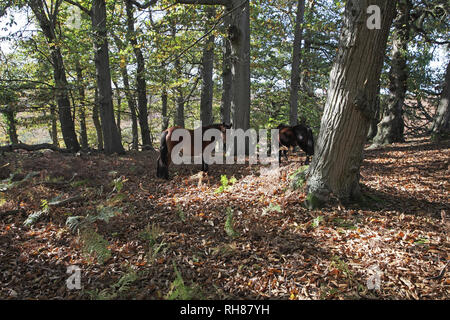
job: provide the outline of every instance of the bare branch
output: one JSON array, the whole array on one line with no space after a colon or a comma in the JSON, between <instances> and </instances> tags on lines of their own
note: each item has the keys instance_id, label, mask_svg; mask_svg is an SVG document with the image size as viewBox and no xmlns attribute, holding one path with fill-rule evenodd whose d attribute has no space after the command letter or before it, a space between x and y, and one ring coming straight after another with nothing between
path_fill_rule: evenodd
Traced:
<instances>
[{"instance_id":1,"label":"bare branch","mask_svg":"<svg viewBox=\"0 0 450 320\"><path fill-rule=\"evenodd\" d=\"M92 10L90 10L83 6L79 3L75 1L69 0L63 0L66 2L73 5L77 6L77 7L88 15L91 16L92 14Z\"/></svg>"},{"instance_id":2,"label":"bare branch","mask_svg":"<svg viewBox=\"0 0 450 320\"><path fill-rule=\"evenodd\" d=\"M142 10L146 9L151 6L155 4L156 4L157 0L151 0L144 4L140 4L138 1L134 0L130 0L130 2L138 8Z\"/></svg>"},{"instance_id":3,"label":"bare branch","mask_svg":"<svg viewBox=\"0 0 450 320\"><path fill-rule=\"evenodd\" d=\"M218 5L229 6L231 5L231 1L229 0L176 0L177 3L183 4L202 5Z\"/></svg>"}]
</instances>

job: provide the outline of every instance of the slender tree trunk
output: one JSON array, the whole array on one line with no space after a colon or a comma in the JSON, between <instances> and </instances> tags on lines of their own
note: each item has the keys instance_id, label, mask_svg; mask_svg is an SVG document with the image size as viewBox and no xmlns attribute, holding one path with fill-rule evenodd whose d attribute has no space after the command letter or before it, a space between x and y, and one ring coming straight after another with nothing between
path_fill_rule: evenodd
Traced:
<instances>
[{"instance_id":1,"label":"slender tree trunk","mask_svg":"<svg viewBox=\"0 0 450 320\"><path fill-rule=\"evenodd\" d=\"M61 125L61 129L66 148L76 153L80 148L77 138L73 119L71 113L70 101L68 95L68 87L62 55L59 46L57 45L59 42L56 36L55 29L55 22L52 16L50 21L45 12L44 6L44 2L40 0L30 0L29 4L38 22L49 45L50 54L52 62L54 79L56 90L56 96L59 112L59 118ZM54 15L55 18L58 15Z\"/></svg>"},{"instance_id":2,"label":"slender tree trunk","mask_svg":"<svg viewBox=\"0 0 450 320\"><path fill-rule=\"evenodd\" d=\"M167 91L165 88L161 96L162 104L162 124L161 131L163 131L167 129L169 120L167 113L168 101L168 96Z\"/></svg>"},{"instance_id":3,"label":"slender tree trunk","mask_svg":"<svg viewBox=\"0 0 450 320\"><path fill-rule=\"evenodd\" d=\"M298 95L300 80L300 73L301 51L301 45L303 33L303 28L305 5L305 0L299 0L298 2L296 20L294 32L294 38L292 58L291 73L290 96L289 100L290 108L290 113L289 120L291 126L297 125L298 119Z\"/></svg>"},{"instance_id":4,"label":"slender tree trunk","mask_svg":"<svg viewBox=\"0 0 450 320\"><path fill-rule=\"evenodd\" d=\"M104 149L107 154L117 153L122 154L125 152L121 143L114 117L114 113L112 101L112 95L111 78L109 62L109 55L107 38L106 15L106 9L105 0L93 0L92 11L92 23L94 35L95 62L97 73L97 82L99 98L100 112L100 117L102 122L102 126L104 143Z\"/></svg>"},{"instance_id":5,"label":"slender tree trunk","mask_svg":"<svg viewBox=\"0 0 450 320\"><path fill-rule=\"evenodd\" d=\"M6 123L8 136L11 144L18 144L18 137L16 127L16 121L15 116L16 112L14 111L14 107L10 106L6 106L8 107L1 109L1 114L2 112Z\"/></svg>"},{"instance_id":6,"label":"slender tree trunk","mask_svg":"<svg viewBox=\"0 0 450 320\"><path fill-rule=\"evenodd\" d=\"M138 118L141 131L141 134L143 149L153 149L150 134L148 120L147 97L145 74L145 61L141 50L137 40L137 35L135 31L134 24L133 5L130 0L125 1L126 6L127 22L128 31L127 36L128 40L132 46L136 59L137 65L136 80L136 84L138 99Z\"/></svg>"},{"instance_id":7,"label":"slender tree trunk","mask_svg":"<svg viewBox=\"0 0 450 320\"><path fill-rule=\"evenodd\" d=\"M200 107L200 118L203 125L209 125L213 123L212 105L213 103L213 77L214 55L214 44L215 38L213 34L208 37L203 49L202 64L201 74L202 78L201 96ZM212 6L207 6L206 11L207 18L210 22L215 16L216 11L214 6ZM207 26L205 32L209 30L209 26Z\"/></svg>"},{"instance_id":8,"label":"slender tree trunk","mask_svg":"<svg viewBox=\"0 0 450 320\"><path fill-rule=\"evenodd\" d=\"M85 91L84 88L82 74L82 69L80 64L77 59L76 65L77 81L79 96L80 103L79 108L79 115L78 113L80 124L81 149L86 150L89 148L88 141L86 123L85 107L86 103Z\"/></svg>"},{"instance_id":9,"label":"slender tree trunk","mask_svg":"<svg viewBox=\"0 0 450 320\"><path fill-rule=\"evenodd\" d=\"M381 109L380 92L380 83L378 86L377 92L377 97L375 103L374 109L375 111L374 115L370 121L369 132L368 130L367 140L373 140L373 139L377 134L378 128L377 126L380 120L379 117Z\"/></svg>"},{"instance_id":10,"label":"slender tree trunk","mask_svg":"<svg viewBox=\"0 0 450 320\"><path fill-rule=\"evenodd\" d=\"M364 147L370 120L374 113L373 107L375 104L389 31L395 12L396 1L374 0L348 0L345 8L343 29L341 35L337 57L330 75L330 84L319 136L317 142L315 153L309 172L307 186L309 194L306 203L311 208L320 206L328 199L331 192L342 200L347 200L360 197L359 179ZM367 11L368 5L377 5L381 10L381 29L369 29L366 23L369 18Z\"/></svg>"},{"instance_id":11,"label":"slender tree trunk","mask_svg":"<svg viewBox=\"0 0 450 320\"><path fill-rule=\"evenodd\" d=\"M231 124L230 116L232 95L232 85L231 62L231 48L230 43L225 37L223 40L223 51L222 74L222 93L221 106L220 110L222 123ZM230 26L229 16L224 17L224 23L227 28Z\"/></svg>"},{"instance_id":12,"label":"slender tree trunk","mask_svg":"<svg viewBox=\"0 0 450 320\"><path fill-rule=\"evenodd\" d=\"M450 128L450 108L449 104L450 98L450 61L447 66L442 93L440 98L440 102L434 120L432 130L432 134L438 141L441 136L445 136L449 134Z\"/></svg>"},{"instance_id":13,"label":"slender tree trunk","mask_svg":"<svg viewBox=\"0 0 450 320\"><path fill-rule=\"evenodd\" d=\"M220 0L216 1L206 0L177 0L178 3L191 4L216 5L222 5L226 7L227 14L230 18L230 23L228 29L228 40L230 41L231 51L232 94L231 109L233 128L247 130L250 126L250 30L250 25L249 0Z\"/></svg>"},{"instance_id":14,"label":"slender tree trunk","mask_svg":"<svg viewBox=\"0 0 450 320\"><path fill-rule=\"evenodd\" d=\"M301 69L302 71L300 75L300 88L301 92L305 92L309 97L315 97L314 89L310 80L309 73L310 68L308 68L309 64L309 57L311 50L312 41L313 33L311 29L303 27L304 35L302 38L304 38L304 48L302 56L302 62ZM312 1L308 2L307 13L304 14L304 19L308 18L310 22L314 19L315 9L316 2Z\"/></svg>"},{"instance_id":15,"label":"slender tree trunk","mask_svg":"<svg viewBox=\"0 0 450 320\"><path fill-rule=\"evenodd\" d=\"M184 98L182 89L181 85L174 89L176 90L178 94L176 100L176 108L175 121L174 121L176 126L184 127L185 125L184 112ZM182 69L179 58L174 61L174 65L175 71L177 75L177 79L181 77ZM172 30L172 35L175 39L176 35L176 27L174 26Z\"/></svg>"},{"instance_id":16,"label":"slender tree trunk","mask_svg":"<svg viewBox=\"0 0 450 320\"><path fill-rule=\"evenodd\" d=\"M389 96L387 105L381 121L378 125L377 134L373 140L374 145L384 145L404 141L404 128L403 111L407 88L408 69L407 64L407 46L409 41L410 23L409 24L411 5L410 0L399 0L398 5L399 8L396 20L394 22L394 31L391 58L391 68L389 74Z\"/></svg>"},{"instance_id":17,"label":"slender tree trunk","mask_svg":"<svg viewBox=\"0 0 450 320\"><path fill-rule=\"evenodd\" d=\"M250 126L250 24L249 1L235 0L230 0L231 5L227 8L230 13L230 25L228 34L228 38L231 44L232 76L232 86L233 84L232 95L231 109L233 124L233 128L247 130Z\"/></svg>"},{"instance_id":18,"label":"slender tree trunk","mask_svg":"<svg viewBox=\"0 0 450 320\"><path fill-rule=\"evenodd\" d=\"M120 93L120 92L117 88L117 105L116 120L116 124L117 126L120 139L122 142L122 138L121 121L121 115L122 117L121 110L122 99Z\"/></svg>"},{"instance_id":19,"label":"slender tree trunk","mask_svg":"<svg viewBox=\"0 0 450 320\"><path fill-rule=\"evenodd\" d=\"M176 108L175 125L178 126L183 127L185 126L184 111L184 98L181 89L178 89L178 95L176 101Z\"/></svg>"},{"instance_id":20,"label":"slender tree trunk","mask_svg":"<svg viewBox=\"0 0 450 320\"><path fill-rule=\"evenodd\" d=\"M52 103L50 103L50 108L51 126L51 130L50 132L52 140L52 144L56 147L59 148L58 132L57 127L57 123L56 106Z\"/></svg>"},{"instance_id":21,"label":"slender tree trunk","mask_svg":"<svg viewBox=\"0 0 450 320\"><path fill-rule=\"evenodd\" d=\"M100 152L104 149L103 142L103 137L102 128L99 115L99 105L98 90L99 89L95 88L95 99L93 108L93 112L92 116L97 135L97 147Z\"/></svg>"}]
</instances>

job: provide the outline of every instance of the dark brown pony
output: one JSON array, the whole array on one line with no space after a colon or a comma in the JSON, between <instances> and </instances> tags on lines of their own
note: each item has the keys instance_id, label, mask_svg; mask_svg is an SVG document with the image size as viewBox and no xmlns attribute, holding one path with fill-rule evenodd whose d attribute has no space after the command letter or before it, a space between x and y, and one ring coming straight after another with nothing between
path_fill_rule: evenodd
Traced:
<instances>
[{"instance_id":1,"label":"dark brown pony","mask_svg":"<svg viewBox=\"0 0 450 320\"><path fill-rule=\"evenodd\" d=\"M167 179L169 179L169 174L168 170L169 166L172 162L171 156L172 150L176 145L182 142L182 138L178 141L172 141L172 136L173 132L177 129L184 129L179 126L175 126L169 128L162 132L160 143L160 155L157 161L157 177ZM225 123L221 124L214 124L207 126L202 127L202 134L209 129L216 129L222 132L222 139L225 144L226 140L226 130L231 128L231 125L227 125ZM195 157L194 150L194 145L193 141L194 137L194 130L187 129L191 137L191 155ZM214 139L210 141L202 141L202 153L206 147L212 143L216 143ZM208 165L204 162L202 156L202 171L206 172L208 169Z\"/></svg>"},{"instance_id":2,"label":"dark brown pony","mask_svg":"<svg viewBox=\"0 0 450 320\"><path fill-rule=\"evenodd\" d=\"M311 128L303 125L289 126L281 124L276 128L279 129L279 145L287 147L287 148L299 146L306 154L306 159L305 164L309 164L310 160L310 156L314 155L314 139L313 134ZM281 163L281 157L283 150L279 150L279 160ZM287 160L287 152L285 149L284 154Z\"/></svg>"}]
</instances>

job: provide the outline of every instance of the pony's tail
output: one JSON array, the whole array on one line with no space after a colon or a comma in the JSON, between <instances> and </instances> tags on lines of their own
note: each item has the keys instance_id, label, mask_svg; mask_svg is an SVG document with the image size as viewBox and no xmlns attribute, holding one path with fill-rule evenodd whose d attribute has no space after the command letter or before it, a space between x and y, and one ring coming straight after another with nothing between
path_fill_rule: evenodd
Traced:
<instances>
[{"instance_id":1,"label":"pony's tail","mask_svg":"<svg viewBox=\"0 0 450 320\"><path fill-rule=\"evenodd\" d=\"M168 132L164 131L161 136L160 145L160 154L157 161L157 177L160 178L168 179L169 178L168 167L168 148L167 144L166 139Z\"/></svg>"},{"instance_id":2,"label":"pony's tail","mask_svg":"<svg viewBox=\"0 0 450 320\"><path fill-rule=\"evenodd\" d=\"M310 155L314 155L314 147L315 149L314 142L314 137L312 129L309 127L307 127L307 136L308 136L307 140L307 144Z\"/></svg>"}]
</instances>

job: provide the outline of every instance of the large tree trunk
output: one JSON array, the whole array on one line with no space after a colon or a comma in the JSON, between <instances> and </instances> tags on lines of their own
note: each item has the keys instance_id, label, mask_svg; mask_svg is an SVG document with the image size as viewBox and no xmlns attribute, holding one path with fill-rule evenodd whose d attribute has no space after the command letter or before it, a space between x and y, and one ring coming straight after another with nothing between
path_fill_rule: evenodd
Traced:
<instances>
[{"instance_id":1,"label":"large tree trunk","mask_svg":"<svg viewBox=\"0 0 450 320\"><path fill-rule=\"evenodd\" d=\"M436 113L435 118L433 123L432 132L433 137L439 140L440 137L448 135L450 130L450 108L449 104L450 98L450 61L447 67L444 81L443 90L441 96L439 105Z\"/></svg>"},{"instance_id":2,"label":"large tree trunk","mask_svg":"<svg viewBox=\"0 0 450 320\"><path fill-rule=\"evenodd\" d=\"M363 152L370 120L374 113L373 107L375 103L389 30L395 13L396 1L374 0L348 0L346 6L344 16L344 23L336 60L330 75L330 84L319 136L314 157L309 172L309 176L307 184L309 196L306 203L311 207L316 207L327 201L331 192L342 200L360 197L359 175ZM381 29L368 29L366 22L368 18L367 9L369 5L377 5L381 10Z\"/></svg>"},{"instance_id":3,"label":"large tree trunk","mask_svg":"<svg viewBox=\"0 0 450 320\"><path fill-rule=\"evenodd\" d=\"M76 152L80 149L75 130L74 122L71 113L70 101L68 95L68 87L62 55L58 45L59 41L56 36L55 29L55 23L54 19L58 14L54 14L49 18L46 13L44 6L44 2L40 0L30 0L29 4L38 22L49 45L50 54L52 62L56 93L56 98L58 106L59 116L63 138L67 149Z\"/></svg>"},{"instance_id":4,"label":"large tree trunk","mask_svg":"<svg viewBox=\"0 0 450 320\"><path fill-rule=\"evenodd\" d=\"M79 97L80 104L79 108L80 130L81 143L81 147L83 150L87 150L89 148L88 141L86 123L85 107L86 103L85 91L84 88L82 74L82 69L80 64L78 60L77 60L76 64L77 82Z\"/></svg>"},{"instance_id":5,"label":"large tree trunk","mask_svg":"<svg viewBox=\"0 0 450 320\"><path fill-rule=\"evenodd\" d=\"M112 101L112 93L107 36L106 21L106 11L105 0L93 0L92 11L92 25L94 33L95 62L97 74L97 82L99 98L100 112L100 116L102 123L104 145L104 149L107 154L117 153L121 154L125 152L121 143L114 117L114 113Z\"/></svg>"},{"instance_id":6,"label":"large tree trunk","mask_svg":"<svg viewBox=\"0 0 450 320\"><path fill-rule=\"evenodd\" d=\"M145 73L145 61L141 50L137 41L137 37L134 26L133 6L131 0L126 0L127 25L128 29L127 36L128 40L132 46L136 59L137 64L136 79L136 84L138 99L138 118L141 131L141 136L143 145L142 149L153 149L152 145L148 121L147 96Z\"/></svg>"},{"instance_id":7,"label":"large tree trunk","mask_svg":"<svg viewBox=\"0 0 450 320\"><path fill-rule=\"evenodd\" d=\"M213 34L208 37L203 49L202 64L201 72L202 80L201 94L200 109L200 118L204 126L212 124L213 122L212 106L213 102L213 79L214 53L214 44L215 38ZM216 9L212 6L206 8L206 16L209 21L215 17ZM209 28L206 28L206 33Z\"/></svg>"},{"instance_id":8,"label":"large tree trunk","mask_svg":"<svg viewBox=\"0 0 450 320\"><path fill-rule=\"evenodd\" d=\"M294 31L294 38L292 58L291 72L290 95L289 101L290 109L290 115L289 117L290 125L293 126L297 125L298 119L298 95L300 80L300 72L301 50L301 45L303 32L303 28L305 5L305 0L299 0L297 9L296 20Z\"/></svg>"},{"instance_id":9,"label":"large tree trunk","mask_svg":"<svg viewBox=\"0 0 450 320\"><path fill-rule=\"evenodd\" d=\"M404 125L403 114L404 104L407 88L408 69L407 64L407 46L409 41L410 25L409 21L411 6L410 0L399 0L398 5L399 8L396 20L394 22L395 27L394 31L391 55L391 68L389 74L389 96L386 108L383 115L382 119L378 125L377 134L373 140L374 145L384 145L404 141Z\"/></svg>"}]
</instances>

